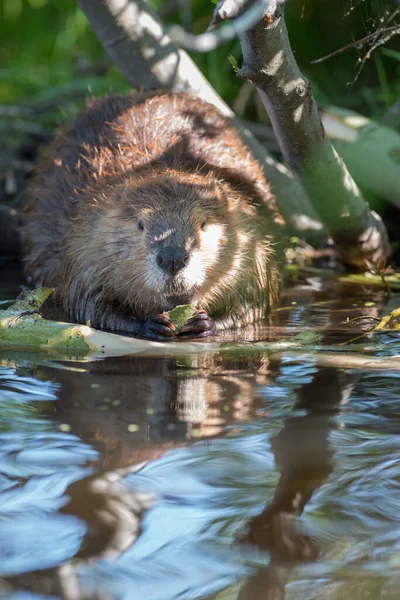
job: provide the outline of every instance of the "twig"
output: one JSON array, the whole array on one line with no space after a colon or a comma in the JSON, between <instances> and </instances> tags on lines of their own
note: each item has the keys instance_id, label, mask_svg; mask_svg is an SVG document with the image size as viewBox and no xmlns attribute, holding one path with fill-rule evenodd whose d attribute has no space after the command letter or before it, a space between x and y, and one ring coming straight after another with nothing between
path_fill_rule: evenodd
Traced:
<instances>
[{"instance_id":1,"label":"twig","mask_svg":"<svg viewBox=\"0 0 400 600\"><path fill-rule=\"evenodd\" d=\"M372 273L376 273L380 278L385 289L387 295L389 300L392 296L392 292L390 287L386 279L384 271L380 269L378 265L372 265L370 262L369 267Z\"/></svg>"},{"instance_id":2,"label":"twig","mask_svg":"<svg viewBox=\"0 0 400 600\"><path fill-rule=\"evenodd\" d=\"M360 66L352 83L353 85L357 81L364 66L366 61L371 57L372 52L374 52L379 46L383 45L388 42L391 38L400 33L400 26L397 26L397 29L388 34L374 43L362 59L359 59Z\"/></svg>"},{"instance_id":3,"label":"twig","mask_svg":"<svg viewBox=\"0 0 400 600\"><path fill-rule=\"evenodd\" d=\"M400 33L400 25L396 25L388 28L381 29L358 40L350 43L345 46L330 53L320 58L311 61L311 64L318 64L351 48L356 48L363 45L369 41L373 40L377 37L383 34L386 35L391 33L395 34ZM386 37L379 45L387 42ZM369 53L372 51L370 49Z\"/></svg>"},{"instance_id":4,"label":"twig","mask_svg":"<svg viewBox=\"0 0 400 600\"><path fill-rule=\"evenodd\" d=\"M207 31L199 35L195 35L187 32L184 28L179 25L173 25L168 30L169 35L174 42L187 50L198 52L210 52L222 44L235 38L241 32L254 26L257 21L261 18L267 6L271 4L271 0L256 0L256 2L233 23L226 24L219 29L211 31ZM216 22L214 18L211 22L211 28Z\"/></svg>"}]
</instances>

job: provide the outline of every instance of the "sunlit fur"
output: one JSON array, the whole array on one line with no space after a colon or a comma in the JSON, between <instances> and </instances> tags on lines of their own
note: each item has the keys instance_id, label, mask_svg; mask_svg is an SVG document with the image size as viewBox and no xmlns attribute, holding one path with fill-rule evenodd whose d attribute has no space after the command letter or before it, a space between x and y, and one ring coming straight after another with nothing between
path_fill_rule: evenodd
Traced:
<instances>
[{"instance_id":1,"label":"sunlit fur","mask_svg":"<svg viewBox=\"0 0 400 600\"><path fill-rule=\"evenodd\" d=\"M57 299L71 317L80 322L90 321L98 327L107 326L105 314L112 310L143 319L187 302L207 311L219 328L259 321L276 301L280 282L279 267L280 253L276 252L277 224L269 190L258 165L245 149L234 131L214 108L188 95L166 96L145 100L132 96L139 105L127 104L127 112L116 111L116 116L106 115L111 124L106 136L100 128L93 133L94 142L80 142L76 152L68 137L77 135L76 128L55 143L43 161L43 173L32 186L25 208L25 226L23 230L27 271L36 285L55 286ZM159 249L167 246L183 248L189 253L188 263L173 277L157 266ZM178 130L166 140L162 128ZM109 109L106 98L93 107ZM186 127L193 136L186 139L181 131ZM110 131L120 141L109 143ZM134 127L137 119L137 129L125 131L124 127ZM153 129L146 129L146 117ZM52 210L53 220L49 221L48 213ZM58 159L49 161L52 152ZM84 118L92 115L90 107Z\"/></svg>"}]
</instances>

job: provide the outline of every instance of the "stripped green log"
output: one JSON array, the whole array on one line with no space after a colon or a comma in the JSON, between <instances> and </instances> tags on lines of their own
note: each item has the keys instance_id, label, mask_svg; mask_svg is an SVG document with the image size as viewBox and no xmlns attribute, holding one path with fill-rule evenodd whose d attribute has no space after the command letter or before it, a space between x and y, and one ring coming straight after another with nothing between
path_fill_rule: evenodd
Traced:
<instances>
[{"instance_id":1,"label":"stripped green log","mask_svg":"<svg viewBox=\"0 0 400 600\"><path fill-rule=\"evenodd\" d=\"M372 371L400 371L400 357L396 356L390 357L380 357L351 353L320 352L316 353L311 353L288 351L290 352L274 353L269 357L272 364L279 362L285 358L285 364L293 363L294 364L303 364L308 362L312 364L316 367L324 368L324 367L340 369L346 369Z\"/></svg>"},{"instance_id":2,"label":"stripped green log","mask_svg":"<svg viewBox=\"0 0 400 600\"><path fill-rule=\"evenodd\" d=\"M373 339L369 339L363 344L351 344L347 346L322 346L319 332L308 331L277 342L232 343L204 342L153 342L97 331L87 326L64 323L43 319L37 311L51 293L51 289L42 289L22 294L9 309L0 311L0 363L10 359L11 354L17 352L20 357L21 351L44 351L60 359L83 356L93 360L107 356L120 356L132 354L143 356L186 357L202 354L214 354L228 359L243 356L261 357L267 355L271 361L289 360L302 363L311 361L315 366L333 366L352 369L390 370L400 370L400 356L380 357L373 356L380 347L373 331L397 329L400 309L396 309L371 332Z\"/></svg>"},{"instance_id":3,"label":"stripped green log","mask_svg":"<svg viewBox=\"0 0 400 600\"><path fill-rule=\"evenodd\" d=\"M46 288L36 290L22 293L14 304L7 309L0 311L0 350L12 349L21 350L30 350L37 348L48 350L54 349L67 350L69 354L90 353L94 358L101 355L122 355L139 353L149 355L177 356L190 354L227 352L231 354L239 352L258 352L273 349L291 348L305 344L316 344L320 339L319 333L305 332L287 340L270 343L257 343L253 345L192 342L154 342L98 331L88 326L65 323L43 319L38 311L44 302L54 290ZM170 311L170 316L177 327L193 314L194 309L187 304Z\"/></svg>"},{"instance_id":4,"label":"stripped green log","mask_svg":"<svg viewBox=\"0 0 400 600\"><path fill-rule=\"evenodd\" d=\"M10 347L14 348L47 347L60 347L80 352L87 352L92 348L85 341L84 331L85 327L43 319L38 311L47 298L51 295L53 290L49 288L40 289L20 294L14 304L7 309L0 311L0 348Z\"/></svg>"},{"instance_id":5,"label":"stripped green log","mask_svg":"<svg viewBox=\"0 0 400 600\"><path fill-rule=\"evenodd\" d=\"M221 345L217 343L212 345L208 344L169 342L155 342L118 335L96 330L86 325L73 324L43 319L38 310L54 290L47 288L21 293L16 302L6 310L0 310L0 350L25 350L39 349L47 351L59 350L64 356L79 355L83 356L89 353L92 358L133 354L139 353L152 356L159 355L165 356L189 354L207 351L216 352Z\"/></svg>"},{"instance_id":6,"label":"stripped green log","mask_svg":"<svg viewBox=\"0 0 400 600\"><path fill-rule=\"evenodd\" d=\"M65 356L78 355L83 356L90 353L117 355L127 354L145 350L151 342L129 338L95 330L88 326L61 322L43 319L38 310L54 290L47 288L43 288L26 292L19 295L15 303L6 310L0 310L0 350L18 350L31 351L35 349L48 351L60 350Z\"/></svg>"},{"instance_id":7,"label":"stripped green log","mask_svg":"<svg viewBox=\"0 0 400 600\"><path fill-rule=\"evenodd\" d=\"M394 273L389 275L383 274L381 275L369 272L361 273L342 273L328 269L321 269L304 265L288 264L285 268L286 272L291 276L305 276L309 277L311 276L320 277L326 279L334 279L343 283L348 283L362 285L366 286L383 287L389 288L394 291L400 291L400 273Z\"/></svg>"},{"instance_id":8,"label":"stripped green log","mask_svg":"<svg viewBox=\"0 0 400 600\"><path fill-rule=\"evenodd\" d=\"M374 286L388 288L394 291L400 291L400 274L397 273L392 275L383 275L373 274L368 272L366 273L340 275L338 278L339 281L346 283L350 283L370 286Z\"/></svg>"}]
</instances>

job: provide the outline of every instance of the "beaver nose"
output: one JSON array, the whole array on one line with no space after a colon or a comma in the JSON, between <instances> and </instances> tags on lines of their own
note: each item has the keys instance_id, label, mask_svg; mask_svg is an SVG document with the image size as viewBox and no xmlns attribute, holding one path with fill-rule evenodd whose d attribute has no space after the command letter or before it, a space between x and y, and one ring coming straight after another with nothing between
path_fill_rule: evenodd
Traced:
<instances>
[{"instance_id":1,"label":"beaver nose","mask_svg":"<svg viewBox=\"0 0 400 600\"><path fill-rule=\"evenodd\" d=\"M171 275L175 275L179 271L186 266L189 260L189 256L188 252L184 249L178 247L168 246L162 249L161 249L157 257L157 263L161 268L164 271Z\"/></svg>"}]
</instances>

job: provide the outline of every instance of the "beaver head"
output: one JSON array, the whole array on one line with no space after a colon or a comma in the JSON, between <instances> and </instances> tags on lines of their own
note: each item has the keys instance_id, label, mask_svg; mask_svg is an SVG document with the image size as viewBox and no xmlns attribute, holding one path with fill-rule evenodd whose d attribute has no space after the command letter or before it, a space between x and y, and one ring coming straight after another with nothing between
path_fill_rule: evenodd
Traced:
<instances>
[{"instance_id":1,"label":"beaver head","mask_svg":"<svg viewBox=\"0 0 400 600\"><path fill-rule=\"evenodd\" d=\"M170 310L177 305L190 303L198 307L233 267L234 257L243 246L238 238L236 223L244 214L237 216L238 207L244 198L228 184L211 174L166 171L162 173L152 172L144 176L130 175L109 189L97 203L99 208L98 219L91 221L95 231L92 235L93 256L96 250L96 274L93 260L88 261L92 283L96 281L109 300L124 306L143 319L152 314Z\"/></svg>"}]
</instances>

